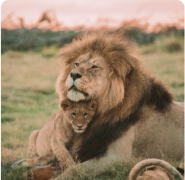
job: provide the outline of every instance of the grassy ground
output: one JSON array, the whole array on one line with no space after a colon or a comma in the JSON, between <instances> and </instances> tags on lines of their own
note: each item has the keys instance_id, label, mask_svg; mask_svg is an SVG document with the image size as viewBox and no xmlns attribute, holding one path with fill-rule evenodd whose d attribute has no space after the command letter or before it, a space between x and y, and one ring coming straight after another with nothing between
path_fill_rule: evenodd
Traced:
<instances>
[{"instance_id":1,"label":"grassy ground","mask_svg":"<svg viewBox=\"0 0 185 180\"><path fill-rule=\"evenodd\" d=\"M27 157L28 135L29 137L30 132L41 127L56 110L58 110L58 99L54 88L56 79L59 71L57 58L54 55L57 49L53 48L55 50L50 49L50 55L46 54L47 50L45 48L40 54L32 52L23 53L10 51L2 55L2 80L1 111L2 115L1 120L2 123L1 128L1 132L2 172L2 180L20 180L25 178L22 175L22 171L14 171L10 170L11 163L17 160ZM183 76L184 64L184 58L183 49L176 52L162 51L159 49L152 50L155 48L156 44L153 45L140 47L141 56L144 62L153 72L157 76L168 86L169 86L174 95L176 101L184 101L184 80ZM136 160L127 164L119 164L112 168L109 173L103 176L94 178L92 179L122 179L127 177L130 170L134 163L139 160ZM177 166L176 162L171 162Z\"/></svg>"}]
</instances>

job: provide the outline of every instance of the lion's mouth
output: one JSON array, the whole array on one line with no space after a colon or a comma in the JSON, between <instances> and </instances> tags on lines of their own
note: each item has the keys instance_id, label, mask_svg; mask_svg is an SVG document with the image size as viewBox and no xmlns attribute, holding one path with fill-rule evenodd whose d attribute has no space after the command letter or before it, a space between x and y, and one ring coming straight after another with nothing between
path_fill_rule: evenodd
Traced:
<instances>
[{"instance_id":1,"label":"lion's mouth","mask_svg":"<svg viewBox=\"0 0 185 180\"><path fill-rule=\"evenodd\" d=\"M89 96L89 94L79 90L80 89L76 89L78 88L74 85L70 87L68 91L72 90L82 93L85 97Z\"/></svg>"},{"instance_id":2,"label":"lion's mouth","mask_svg":"<svg viewBox=\"0 0 185 180\"><path fill-rule=\"evenodd\" d=\"M75 129L73 130L77 133L82 133L86 130L84 129Z\"/></svg>"}]
</instances>

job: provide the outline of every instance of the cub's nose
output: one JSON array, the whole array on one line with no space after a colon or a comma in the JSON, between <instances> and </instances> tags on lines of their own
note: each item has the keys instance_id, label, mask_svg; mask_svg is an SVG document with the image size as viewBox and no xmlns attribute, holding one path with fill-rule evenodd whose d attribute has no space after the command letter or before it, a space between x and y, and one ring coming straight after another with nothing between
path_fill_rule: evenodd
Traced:
<instances>
[{"instance_id":1,"label":"cub's nose","mask_svg":"<svg viewBox=\"0 0 185 180\"><path fill-rule=\"evenodd\" d=\"M78 73L71 73L70 75L74 82L76 79L77 79L82 77L83 76Z\"/></svg>"},{"instance_id":2,"label":"cub's nose","mask_svg":"<svg viewBox=\"0 0 185 180\"><path fill-rule=\"evenodd\" d=\"M77 126L80 130L83 126L84 125L77 125Z\"/></svg>"}]
</instances>

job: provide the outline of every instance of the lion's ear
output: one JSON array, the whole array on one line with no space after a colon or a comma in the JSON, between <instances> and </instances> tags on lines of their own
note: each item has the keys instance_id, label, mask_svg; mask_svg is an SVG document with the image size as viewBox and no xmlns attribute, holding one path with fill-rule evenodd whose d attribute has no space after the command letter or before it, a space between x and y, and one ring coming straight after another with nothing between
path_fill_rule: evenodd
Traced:
<instances>
[{"instance_id":1,"label":"lion's ear","mask_svg":"<svg viewBox=\"0 0 185 180\"><path fill-rule=\"evenodd\" d=\"M95 100L91 100L88 105L91 110L96 110L97 106L97 102Z\"/></svg>"},{"instance_id":2,"label":"lion's ear","mask_svg":"<svg viewBox=\"0 0 185 180\"><path fill-rule=\"evenodd\" d=\"M63 100L60 104L61 108L65 111L71 107L72 106L72 102L70 100L67 99Z\"/></svg>"}]
</instances>

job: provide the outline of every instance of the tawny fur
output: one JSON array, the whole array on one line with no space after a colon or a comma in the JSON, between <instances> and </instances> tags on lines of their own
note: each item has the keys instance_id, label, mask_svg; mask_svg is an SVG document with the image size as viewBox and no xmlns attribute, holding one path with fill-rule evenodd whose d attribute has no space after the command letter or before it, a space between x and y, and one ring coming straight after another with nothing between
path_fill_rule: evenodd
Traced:
<instances>
[{"instance_id":1,"label":"tawny fur","mask_svg":"<svg viewBox=\"0 0 185 180\"><path fill-rule=\"evenodd\" d=\"M136 164L130 172L128 180L182 180L183 178L177 169L175 168L170 164L163 160L155 159L146 159ZM147 168L146 171L144 171L140 176L141 171L142 171L146 168Z\"/></svg>"},{"instance_id":2,"label":"tawny fur","mask_svg":"<svg viewBox=\"0 0 185 180\"><path fill-rule=\"evenodd\" d=\"M50 162L56 159L54 158L56 157L59 163L61 169L63 170L74 164L75 164L74 160L67 148L70 143L77 133L83 133L86 129L88 124L91 120L94 115L96 110L97 104L94 100L87 102L75 103L68 100L64 100L61 104L63 111L61 111L53 118L47 122L41 130L36 130L32 132L29 138L29 159L25 159L21 161L18 161L18 164L28 167L33 167L37 165L46 165Z\"/></svg>"},{"instance_id":3,"label":"tawny fur","mask_svg":"<svg viewBox=\"0 0 185 180\"><path fill-rule=\"evenodd\" d=\"M178 160L182 158L183 154L183 122L184 110L182 106L173 102L173 98L167 87L153 76L143 64L141 60L135 55L135 48L126 37L120 35L92 33L83 35L75 39L72 43L61 49L61 72L57 80L56 87L57 92L61 101L66 98L76 101L85 100L93 98L97 100L99 105L97 111L96 116L88 128L81 140L81 144L76 152L77 156L79 156L82 162L79 166L84 168L88 174L99 174L105 171L111 166L113 162L121 160L124 161L128 160L133 156L144 156L159 158L163 156L173 158ZM61 178L68 177L72 173L73 169L69 169L59 177ZM80 78L73 80L70 73L80 74ZM73 84L79 90L71 89ZM174 149L171 145L175 144Z\"/></svg>"}]
</instances>

